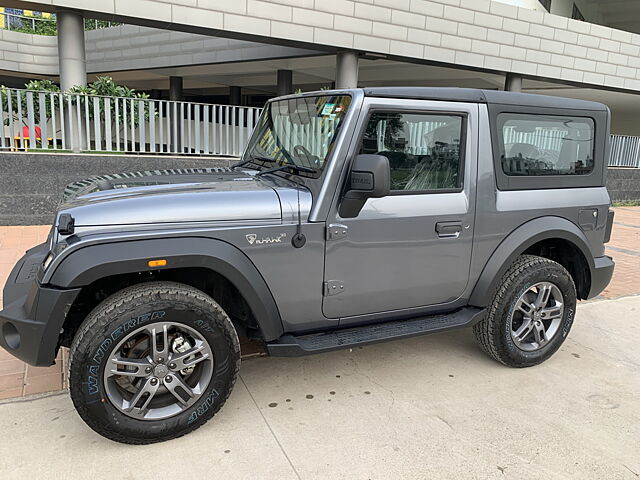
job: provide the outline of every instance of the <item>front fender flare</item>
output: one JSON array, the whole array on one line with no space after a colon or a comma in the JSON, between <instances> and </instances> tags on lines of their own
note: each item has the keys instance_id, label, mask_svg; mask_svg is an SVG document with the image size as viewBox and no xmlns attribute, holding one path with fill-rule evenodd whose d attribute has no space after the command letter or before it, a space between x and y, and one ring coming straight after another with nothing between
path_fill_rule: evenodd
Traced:
<instances>
[{"instance_id":1,"label":"front fender flare","mask_svg":"<svg viewBox=\"0 0 640 480\"><path fill-rule=\"evenodd\" d=\"M587 239L582 231L573 223L563 218L557 217L540 217L523 224L513 231L503 240L490 257L478 279L470 297L469 304L473 306L486 307L491 301L504 274L517 257L523 253L528 248L538 242L547 239L559 238L569 241L580 250L587 261L591 272L594 267L594 258L589 248Z\"/></svg>"},{"instance_id":2,"label":"front fender flare","mask_svg":"<svg viewBox=\"0 0 640 480\"><path fill-rule=\"evenodd\" d=\"M49 284L61 288L77 288L86 286L97 280L108 276L154 270L146 263L151 259L167 259L167 266L162 269L193 267L207 268L227 278L243 295L257 322L267 342L283 335L282 321L274 299L265 281L253 263L241 250L224 241L202 237L179 237L173 238L136 240L88 245L69 253L56 268L51 275Z\"/></svg>"}]
</instances>

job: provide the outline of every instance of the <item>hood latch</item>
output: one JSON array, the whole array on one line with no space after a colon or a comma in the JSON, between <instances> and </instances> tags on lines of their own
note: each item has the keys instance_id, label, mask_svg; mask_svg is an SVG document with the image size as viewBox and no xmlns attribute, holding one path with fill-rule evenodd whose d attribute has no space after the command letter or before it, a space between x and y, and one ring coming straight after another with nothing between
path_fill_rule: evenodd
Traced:
<instances>
[{"instance_id":1,"label":"hood latch","mask_svg":"<svg viewBox=\"0 0 640 480\"><path fill-rule=\"evenodd\" d=\"M58 233L62 235L71 235L74 233L75 221L73 217L69 214L62 214L59 218L58 229Z\"/></svg>"}]
</instances>

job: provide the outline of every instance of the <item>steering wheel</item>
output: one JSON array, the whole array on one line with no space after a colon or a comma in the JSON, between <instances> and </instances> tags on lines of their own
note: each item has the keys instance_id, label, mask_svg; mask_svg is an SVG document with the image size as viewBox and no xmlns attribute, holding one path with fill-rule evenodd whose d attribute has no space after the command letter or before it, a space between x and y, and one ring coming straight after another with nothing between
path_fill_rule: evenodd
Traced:
<instances>
[{"instance_id":1,"label":"steering wheel","mask_svg":"<svg viewBox=\"0 0 640 480\"><path fill-rule=\"evenodd\" d=\"M320 158L310 152L307 148L300 144L293 146L293 152L295 156L300 158L303 157L306 159L308 163L317 166L320 162Z\"/></svg>"}]
</instances>

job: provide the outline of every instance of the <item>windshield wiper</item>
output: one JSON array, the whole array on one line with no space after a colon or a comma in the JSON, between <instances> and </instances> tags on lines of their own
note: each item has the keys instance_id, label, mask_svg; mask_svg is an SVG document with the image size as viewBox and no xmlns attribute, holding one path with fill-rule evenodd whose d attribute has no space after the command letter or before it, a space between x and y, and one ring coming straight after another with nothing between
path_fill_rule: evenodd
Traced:
<instances>
[{"instance_id":1,"label":"windshield wiper","mask_svg":"<svg viewBox=\"0 0 640 480\"><path fill-rule=\"evenodd\" d=\"M252 156L245 160L243 160L232 165L230 168L235 168L243 166L247 164L255 161L259 161L267 163L274 163L277 161L273 159L268 157L258 156Z\"/></svg>"},{"instance_id":2,"label":"windshield wiper","mask_svg":"<svg viewBox=\"0 0 640 480\"><path fill-rule=\"evenodd\" d=\"M279 171L290 170L294 171L294 173L298 173L302 172L309 173L315 173L319 170L295 164L284 164L273 168L261 171L255 175L260 176L262 175Z\"/></svg>"}]
</instances>

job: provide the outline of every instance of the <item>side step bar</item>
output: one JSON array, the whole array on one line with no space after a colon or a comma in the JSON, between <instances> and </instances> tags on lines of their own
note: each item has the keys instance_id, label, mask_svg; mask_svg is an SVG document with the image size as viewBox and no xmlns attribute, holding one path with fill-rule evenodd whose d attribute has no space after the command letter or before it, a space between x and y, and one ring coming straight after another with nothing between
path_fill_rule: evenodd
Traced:
<instances>
[{"instance_id":1,"label":"side step bar","mask_svg":"<svg viewBox=\"0 0 640 480\"><path fill-rule=\"evenodd\" d=\"M451 313L392 321L330 331L326 332L296 336L287 334L266 345L271 356L292 357L331 351L341 349L422 335L471 326L480 321L485 313L485 309L466 307Z\"/></svg>"}]
</instances>

